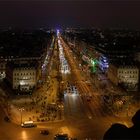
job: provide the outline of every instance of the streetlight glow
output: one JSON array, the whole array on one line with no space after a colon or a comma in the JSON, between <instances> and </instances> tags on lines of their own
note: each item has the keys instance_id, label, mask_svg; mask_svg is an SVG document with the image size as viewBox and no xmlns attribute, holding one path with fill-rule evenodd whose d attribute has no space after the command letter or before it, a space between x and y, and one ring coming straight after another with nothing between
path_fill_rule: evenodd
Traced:
<instances>
[{"instance_id":1,"label":"streetlight glow","mask_svg":"<svg viewBox=\"0 0 140 140\"><path fill-rule=\"evenodd\" d=\"M22 106L19 110L21 113L21 126L22 124L22 111L24 111L24 108Z\"/></svg>"}]
</instances>

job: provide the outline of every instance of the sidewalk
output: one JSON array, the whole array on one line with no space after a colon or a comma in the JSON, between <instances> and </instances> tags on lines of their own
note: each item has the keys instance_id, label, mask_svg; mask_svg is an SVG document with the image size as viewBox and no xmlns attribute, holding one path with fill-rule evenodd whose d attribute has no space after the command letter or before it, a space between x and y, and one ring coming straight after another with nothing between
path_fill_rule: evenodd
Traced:
<instances>
[{"instance_id":1,"label":"sidewalk","mask_svg":"<svg viewBox=\"0 0 140 140\"><path fill-rule=\"evenodd\" d=\"M31 97L30 95L25 97L21 96L17 96L17 98L10 100L9 103L8 109L4 110L11 116L9 116L12 121L17 124L21 124L21 122L27 121L31 120L37 122L45 122L63 120L64 118L59 115L62 115L63 110L62 112L56 103L57 96L58 82L56 78L52 78L48 86L46 85L48 84L42 85L44 86L40 89L36 90L34 94ZM60 112L61 111L61 114Z\"/></svg>"},{"instance_id":2,"label":"sidewalk","mask_svg":"<svg viewBox=\"0 0 140 140\"><path fill-rule=\"evenodd\" d=\"M134 104L136 105L131 104L128 108L121 110L116 113L115 112L115 116L122 117L132 118L137 111L138 110L140 109L140 103L138 104Z\"/></svg>"}]
</instances>

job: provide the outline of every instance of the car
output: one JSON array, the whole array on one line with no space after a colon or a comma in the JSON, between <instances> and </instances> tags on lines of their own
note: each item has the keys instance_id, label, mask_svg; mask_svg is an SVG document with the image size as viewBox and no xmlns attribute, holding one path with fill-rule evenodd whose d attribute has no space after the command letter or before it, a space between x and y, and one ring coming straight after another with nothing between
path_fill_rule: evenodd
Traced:
<instances>
[{"instance_id":1,"label":"car","mask_svg":"<svg viewBox=\"0 0 140 140\"><path fill-rule=\"evenodd\" d=\"M47 135L49 134L49 131L47 130L40 130L40 134Z\"/></svg>"},{"instance_id":2,"label":"car","mask_svg":"<svg viewBox=\"0 0 140 140\"><path fill-rule=\"evenodd\" d=\"M60 133L58 135L57 133L54 137L54 140L69 140L68 134Z\"/></svg>"},{"instance_id":3,"label":"car","mask_svg":"<svg viewBox=\"0 0 140 140\"><path fill-rule=\"evenodd\" d=\"M88 96L87 99L87 101L91 101L91 97Z\"/></svg>"},{"instance_id":4,"label":"car","mask_svg":"<svg viewBox=\"0 0 140 140\"><path fill-rule=\"evenodd\" d=\"M33 121L25 121L25 122L21 124L22 129L23 128L26 128L37 127L36 123L35 125Z\"/></svg>"}]
</instances>

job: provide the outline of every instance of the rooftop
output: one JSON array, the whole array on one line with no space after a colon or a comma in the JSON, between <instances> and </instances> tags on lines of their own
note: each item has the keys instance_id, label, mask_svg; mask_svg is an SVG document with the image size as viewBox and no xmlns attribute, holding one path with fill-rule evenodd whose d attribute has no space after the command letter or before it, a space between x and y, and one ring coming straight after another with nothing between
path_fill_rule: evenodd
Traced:
<instances>
[{"instance_id":1,"label":"rooftop","mask_svg":"<svg viewBox=\"0 0 140 140\"><path fill-rule=\"evenodd\" d=\"M49 43L51 38L51 34L43 31L38 30L36 31L29 32L17 31L13 31L9 30L9 31L0 32L0 56L4 58L8 57L7 56L12 58L25 57L38 57L42 54L45 47L47 47L48 43Z\"/></svg>"}]
</instances>

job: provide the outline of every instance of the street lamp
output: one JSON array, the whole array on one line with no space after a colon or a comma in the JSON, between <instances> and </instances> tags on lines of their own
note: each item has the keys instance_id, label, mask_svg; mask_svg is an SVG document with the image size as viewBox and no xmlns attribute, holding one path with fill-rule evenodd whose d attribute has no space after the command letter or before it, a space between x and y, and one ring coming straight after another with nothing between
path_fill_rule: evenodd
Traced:
<instances>
[{"instance_id":1,"label":"street lamp","mask_svg":"<svg viewBox=\"0 0 140 140\"><path fill-rule=\"evenodd\" d=\"M22 111L24 111L24 108L22 106L19 110L21 113L21 125L22 123Z\"/></svg>"},{"instance_id":2,"label":"street lamp","mask_svg":"<svg viewBox=\"0 0 140 140\"><path fill-rule=\"evenodd\" d=\"M60 121L62 118L62 111L64 108L65 107L61 104L58 105L58 110Z\"/></svg>"}]
</instances>

